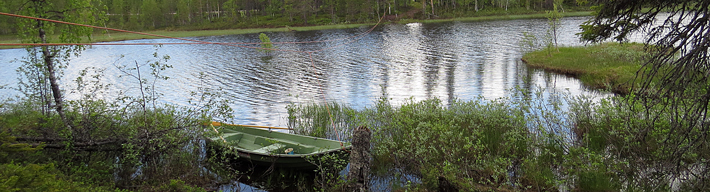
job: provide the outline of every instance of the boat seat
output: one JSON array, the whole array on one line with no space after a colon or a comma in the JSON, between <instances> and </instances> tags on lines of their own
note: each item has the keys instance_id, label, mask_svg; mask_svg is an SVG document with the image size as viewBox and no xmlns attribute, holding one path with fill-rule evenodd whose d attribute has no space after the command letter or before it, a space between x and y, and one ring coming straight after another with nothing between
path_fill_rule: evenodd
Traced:
<instances>
[{"instance_id":1,"label":"boat seat","mask_svg":"<svg viewBox=\"0 0 710 192\"><path fill-rule=\"evenodd\" d=\"M317 150L318 147L312 145L308 145L291 141L289 140L273 138L257 137L256 136L254 143L254 144L269 145L273 145L272 142L275 142L282 145L282 148L294 148L294 153L297 154L306 154L311 153ZM255 149L259 150L261 148L267 149L269 148L258 146L251 149ZM277 153L281 155L282 151L271 151L271 153ZM264 153L263 151L254 151L256 152L260 152ZM265 153L269 153L270 152L265 152Z\"/></svg>"},{"instance_id":2,"label":"boat seat","mask_svg":"<svg viewBox=\"0 0 710 192\"><path fill-rule=\"evenodd\" d=\"M241 133L226 133L222 135L222 137L228 140L233 140L233 139L238 141L240 138L241 140L241 138L243 134ZM233 137L235 138L232 138Z\"/></svg>"},{"instance_id":3,"label":"boat seat","mask_svg":"<svg viewBox=\"0 0 710 192\"><path fill-rule=\"evenodd\" d=\"M286 144L286 146L295 148L296 149L295 153L298 154L305 154L310 153L314 151L320 151L315 146L292 142L285 140L277 139L273 139L276 140L280 143ZM328 149L323 150L324 151Z\"/></svg>"},{"instance_id":4,"label":"boat seat","mask_svg":"<svg viewBox=\"0 0 710 192\"><path fill-rule=\"evenodd\" d=\"M254 150L254 152L263 153L271 153L281 148L285 147L286 146L280 143L276 143L271 145L270 145L260 148L256 150Z\"/></svg>"},{"instance_id":5,"label":"boat seat","mask_svg":"<svg viewBox=\"0 0 710 192\"><path fill-rule=\"evenodd\" d=\"M319 148L314 147L314 149L313 147L314 153L324 152L330 150L329 148L325 148L317 147Z\"/></svg>"},{"instance_id":6,"label":"boat seat","mask_svg":"<svg viewBox=\"0 0 710 192\"><path fill-rule=\"evenodd\" d=\"M224 134L216 136L218 137L211 138L211 140L218 141L223 142L221 141L228 142L229 142L233 140L237 140L237 143L241 137L241 133L226 133ZM232 136L236 136L235 138L231 138L229 137L234 137Z\"/></svg>"},{"instance_id":7,"label":"boat seat","mask_svg":"<svg viewBox=\"0 0 710 192\"><path fill-rule=\"evenodd\" d=\"M270 140L279 141L277 142L282 143L293 146L299 146L305 148L315 148L315 146L303 144L302 143L298 143L287 140L281 139L273 139L273 138Z\"/></svg>"}]
</instances>

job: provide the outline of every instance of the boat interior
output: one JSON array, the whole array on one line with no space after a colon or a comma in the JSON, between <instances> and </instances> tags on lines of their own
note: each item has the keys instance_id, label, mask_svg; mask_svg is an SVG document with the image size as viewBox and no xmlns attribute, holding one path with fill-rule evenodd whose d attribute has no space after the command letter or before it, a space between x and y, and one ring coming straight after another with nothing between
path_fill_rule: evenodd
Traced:
<instances>
[{"instance_id":1,"label":"boat interior","mask_svg":"<svg viewBox=\"0 0 710 192\"><path fill-rule=\"evenodd\" d=\"M281 139L264 137L241 133L226 133L223 137L226 141L238 147L243 149L248 150L255 152L269 154L287 154L286 149L293 148L293 154L306 154L322 152L327 150L327 149L310 145L307 145Z\"/></svg>"}]
</instances>

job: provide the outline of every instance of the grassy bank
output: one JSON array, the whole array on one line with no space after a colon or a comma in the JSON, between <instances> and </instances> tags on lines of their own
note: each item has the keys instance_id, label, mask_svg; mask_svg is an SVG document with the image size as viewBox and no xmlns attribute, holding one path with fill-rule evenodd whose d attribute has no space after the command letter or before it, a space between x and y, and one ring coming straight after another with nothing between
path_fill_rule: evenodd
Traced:
<instances>
[{"instance_id":1,"label":"grassy bank","mask_svg":"<svg viewBox=\"0 0 710 192\"><path fill-rule=\"evenodd\" d=\"M370 26L377 23L361 23L359 24L341 24L293 27L287 26L283 27L263 28L228 29L218 30L161 30L141 31L144 33L174 37L195 37L208 36L231 35L256 33L269 32L305 31L335 29L340 29L355 28L365 26ZM141 39L156 39L162 37L157 37L121 32L101 30L97 30L92 37L92 42L104 42L119 41ZM0 43L22 43L15 35L2 35L0 38ZM2 46L0 49L17 48L21 48L21 46Z\"/></svg>"},{"instance_id":2,"label":"grassy bank","mask_svg":"<svg viewBox=\"0 0 710 192\"><path fill-rule=\"evenodd\" d=\"M431 23L442 22L461 21L465 22L478 21L501 20L529 19L538 19L547 18L547 13L531 13L529 14L523 14L501 15L489 15L469 17L462 17L442 19L435 19L423 20L413 19L401 20L397 22L402 24L419 22L420 23ZM568 12L564 13L565 17L592 16L592 12L588 11L576 11L574 12Z\"/></svg>"},{"instance_id":3,"label":"grassy bank","mask_svg":"<svg viewBox=\"0 0 710 192\"><path fill-rule=\"evenodd\" d=\"M365 26L374 25L374 23L366 23L362 24L342 24L328 25L310 26L292 27L264 28L233 29L217 30L205 30L183 31L176 30L172 31L165 30L145 31L145 33L175 37L193 37L208 36L231 35L244 34L268 32L306 31L332 29L338 29L355 28ZM117 41L139 39L143 39L160 38L156 37L127 33L117 33L109 31L108 33L104 33L96 34L92 37L94 41L99 42Z\"/></svg>"},{"instance_id":4,"label":"grassy bank","mask_svg":"<svg viewBox=\"0 0 710 192\"><path fill-rule=\"evenodd\" d=\"M620 44L618 43L606 43L602 44L578 47L560 47L559 52L555 50L550 51L544 50L534 51L523 56L522 60L531 67L572 76L579 78L585 86L596 89L604 89L623 94L628 93L637 72L640 69L643 57L647 55L643 44L631 43Z\"/></svg>"},{"instance_id":5,"label":"grassy bank","mask_svg":"<svg viewBox=\"0 0 710 192\"><path fill-rule=\"evenodd\" d=\"M172 28L168 30L151 30L142 32L153 34L174 37L191 37L208 36L231 35L270 32L303 31L323 30L332 29L345 29L376 25L375 21L368 23L338 24L333 24L306 26L287 26L279 27L257 28L219 29L221 30L203 30L188 28ZM529 19L546 18L546 13L540 13L503 15L490 13L493 15L488 15L469 17L461 17L441 19L430 19L426 20L406 19L396 21L396 23L404 24L409 23L432 23L443 22L462 21L466 22L475 21L500 20L525 19ZM143 39L152 39L156 37L127 33L101 30L97 30L92 37L92 42L104 42ZM16 36L8 35L0 36L0 43L20 43ZM588 11L580 11L576 12L567 12L564 16L588 16L592 13ZM15 48L22 48L19 46L2 46L0 49ZM383 23L388 23L391 21L387 21Z\"/></svg>"}]
</instances>

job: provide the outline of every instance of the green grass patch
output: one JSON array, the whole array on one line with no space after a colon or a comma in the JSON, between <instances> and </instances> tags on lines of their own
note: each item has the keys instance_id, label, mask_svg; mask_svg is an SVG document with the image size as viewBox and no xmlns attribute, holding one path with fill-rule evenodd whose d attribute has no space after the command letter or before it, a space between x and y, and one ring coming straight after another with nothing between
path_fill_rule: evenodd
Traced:
<instances>
[{"instance_id":1,"label":"green grass patch","mask_svg":"<svg viewBox=\"0 0 710 192\"><path fill-rule=\"evenodd\" d=\"M504 20L527 19L538 19L547 18L547 14L538 12L528 12L530 13L518 14L497 14L489 13L491 14L481 13L475 16L461 17L442 19L430 19L426 20L414 19L408 19L397 21L402 24L419 22L422 23L434 23L441 22L462 21L466 22L477 21ZM577 11L573 12L565 12L564 15L566 17L587 16L591 16L593 12L587 11Z\"/></svg>"},{"instance_id":2,"label":"green grass patch","mask_svg":"<svg viewBox=\"0 0 710 192\"><path fill-rule=\"evenodd\" d=\"M275 28L261 28L239 29L209 30L182 31L162 30L144 31L144 33L174 37L188 37L211 36L247 34L267 32L307 31L331 29L344 29L375 25L370 23L365 23L361 24L335 24L329 25L307 26L292 27L288 26ZM157 39L162 37L149 36L145 35L129 33L109 31L108 32L101 30L94 34L91 42L104 42L119 41L141 39ZM0 36L0 43L21 43L21 41L14 36L7 35L5 36ZM0 49L18 48L22 48L22 46L2 46ZM84 42L89 42L87 38Z\"/></svg>"},{"instance_id":3,"label":"green grass patch","mask_svg":"<svg viewBox=\"0 0 710 192\"><path fill-rule=\"evenodd\" d=\"M245 34L265 32L279 32L288 31L289 29L285 27L279 28L266 28L244 29L236 29L214 30L181 31L161 30L148 31L144 31L144 33L174 37L188 37L209 36L230 35L241 34ZM93 41L98 42L117 41L139 39L147 39L162 38L144 35L128 33L118 33L110 31L97 34L95 34L92 38Z\"/></svg>"},{"instance_id":4,"label":"green grass patch","mask_svg":"<svg viewBox=\"0 0 710 192\"><path fill-rule=\"evenodd\" d=\"M16 35L0 35L0 43L21 43L21 42L17 37ZM0 49L6 49L17 48L21 48L21 46L0 46Z\"/></svg>"},{"instance_id":5,"label":"green grass patch","mask_svg":"<svg viewBox=\"0 0 710 192\"><path fill-rule=\"evenodd\" d=\"M577 47L560 47L559 52L555 50L549 52L545 50L534 51L523 56L522 60L527 63L529 67L538 68L579 78L585 86L596 89L606 89L616 93L624 94L629 93L633 81L636 76L636 72L640 69L644 58L649 55L646 50L645 45L636 43L605 43L596 45Z\"/></svg>"}]
</instances>

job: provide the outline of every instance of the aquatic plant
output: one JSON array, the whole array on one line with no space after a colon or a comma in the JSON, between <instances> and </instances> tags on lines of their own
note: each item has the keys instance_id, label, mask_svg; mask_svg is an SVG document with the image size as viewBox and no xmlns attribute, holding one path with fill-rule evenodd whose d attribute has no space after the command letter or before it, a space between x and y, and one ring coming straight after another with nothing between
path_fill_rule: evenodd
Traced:
<instances>
[{"instance_id":1,"label":"aquatic plant","mask_svg":"<svg viewBox=\"0 0 710 192\"><path fill-rule=\"evenodd\" d=\"M695 174L704 172L707 168L700 166L708 153L707 148L688 148L686 152L670 151L660 144L670 139L683 138L681 133L672 131L669 125L681 118L670 115L660 105L649 108L634 102L634 95L596 99L584 96L572 97L563 92L534 90L517 90L510 97L491 100L481 98L468 101L455 100L448 104L436 99L417 101L410 100L399 106L393 106L385 96L372 107L361 110L352 110L342 118L337 118L338 129L350 129L356 125L367 125L373 132L372 148L373 162L372 173L374 178L388 178L390 187L425 190L437 190L443 184L461 189L480 190L519 190L542 191L575 190L590 191L644 190L699 189L697 183L705 175ZM309 105L305 107L291 107L290 119L295 122L327 121L327 113L321 113L317 116L298 116L305 113L299 110L326 110L322 105ZM664 167L670 157L679 158L687 171L677 176L667 175ZM668 178L681 176L692 178L688 180L672 180Z\"/></svg>"}]
</instances>

